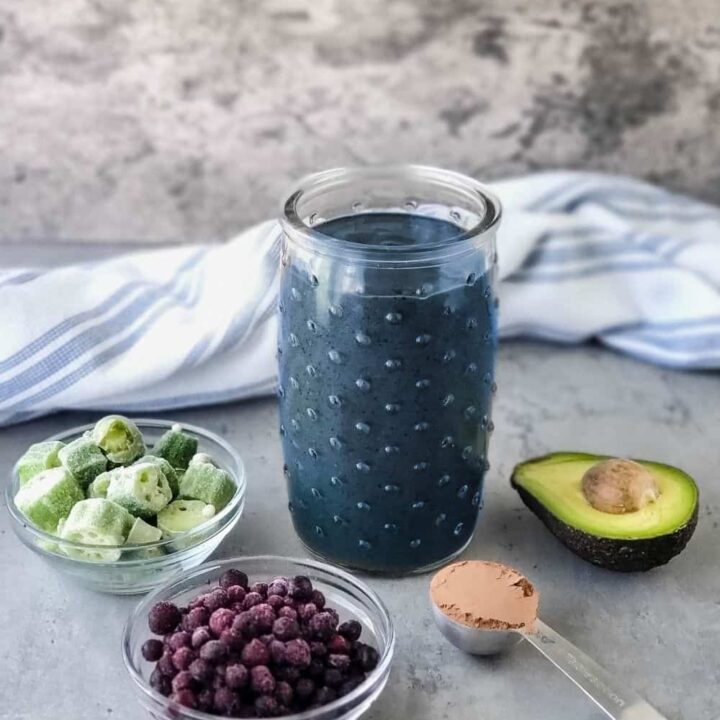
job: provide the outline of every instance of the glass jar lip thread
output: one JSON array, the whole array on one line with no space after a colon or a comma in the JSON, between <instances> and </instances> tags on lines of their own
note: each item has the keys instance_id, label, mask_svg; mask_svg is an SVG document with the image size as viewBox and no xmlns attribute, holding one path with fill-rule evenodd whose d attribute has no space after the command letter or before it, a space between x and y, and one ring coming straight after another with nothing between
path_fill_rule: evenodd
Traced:
<instances>
[{"instance_id":1,"label":"glass jar lip thread","mask_svg":"<svg viewBox=\"0 0 720 720\"><path fill-rule=\"evenodd\" d=\"M281 206L280 223L288 240L315 253L378 265L407 266L415 267L434 264L448 257L476 251L481 247L492 242L502 214L501 204L496 195L484 184L460 173L429 166L406 164L359 167L342 167L311 174L302 178ZM456 237L413 246L391 246L359 243L335 238L318 231L303 216L299 209L300 203L314 199L345 186L368 184L374 181L389 183L412 182L447 193L453 193L467 203L471 203L479 213L479 219L473 226L461 231ZM417 214L416 203L411 210Z\"/></svg>"}]
</instances>

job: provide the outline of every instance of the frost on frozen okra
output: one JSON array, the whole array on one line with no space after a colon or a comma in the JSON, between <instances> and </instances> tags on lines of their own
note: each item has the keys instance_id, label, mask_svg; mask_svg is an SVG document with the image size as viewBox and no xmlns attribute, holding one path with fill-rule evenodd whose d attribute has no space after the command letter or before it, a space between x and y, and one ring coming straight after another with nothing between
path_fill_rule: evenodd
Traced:
<instances>
[{"instance_id":1,"label":"frost on frozen okra","mask_svg":"<svg viewBox=\"0 0 720 720\"><path fill-rule=\"evenodd\" d=\"M17 462L15 467L21 486L44 470L54 468L60 466L61 462L59 456L60 450L64 447L64 443L57 441L46 441L31 445L23 455Z\"/></svg>"},{"instance_id":2,"label":"frost on frozen okra","mask_svg":"<svg viewBox=\"0 0 720 720\"><path fill-rule=\"evenodd\" d=\"M137 460L135 464L148 463L156 464L163 472L169 484L173 497L177 496L179 489L179 481L178 474L175 469L166 459L152 455L147 455Z\"/></svg>"},{"instance_id":3,"label":"frost on frozen okra","mask_svg":"<svg viewBox=\"0 0 720 720\"><path fill-rule=\"evenodd\" d=\"M92 440L102 449L109 461L115 464L129 464L145 453L145 445L141 434L137 426L128 418L118 415L109 415L98 420L91 433Z\"/></svg>"},{"instance_id":4,"label":"frost on frozen okra","mask_svg":"<svg viewBox=\"0 0 720 720\"><path fill-rule=\"evenodd\" d=\"M76 503L61 527L60 536L63 540L90 545L101 545L112 546L113 549L104 550L95 548L86 549L63 547L63 552L71 556L84 559L111 562L118 560L122 554L119 546L124 544L134 522L132 515L124 508L112 501L100 498L91 498Z\"/></svg>"},{"instance_id":5,"label":"frost on frozen okra","mask_svg":"<svg viewBox=\"0 0 720 720\"><path fill-rule=\"evenodd\" d=\"M107 499L117 503L136 516L148 519L153 517L172 500L172 493L167 480L161 468L156 464L147 462L122 468L117 468L110 472L110 479L106 495Z\"/></svg>"},{"instance_id":6,"label":"frost on frozen okra","mask_svg":"<svg viewBox=\"0 0 720 720\"><path fill-rule=\"evenodd\" d=\"M80 437L60 449L58 455L61 463L77 480L81 487L86 488L101 474L107 469L107 459L100 448L92 439L85 437Z\"/></svg>"},{"instance_id":7,"label":"frost on frozen okra","mask_svg":"<svg viewBox=\"0 0 720 720\"><path fill-rule=\"evenodd\" d=\"M158 528L148 523L141 518L136 518L129 532L126 540L126 544L130 545L151 543L159 541L162 537L162 531Z\"/></svg>"},{"instance_id":8,"label":"frost on frozen okra","mask_svg":"<svg viewBox=\"0 0 720 720\"><path fill-rule=\"evenodd\" d=\"M204 457L195 456L192 460L180 482L180 498L195 499L213 505L219 511L227 505L235 494L236 488L234 481L228 473L210 462L206 462Z\"/></svg>"},{"instance_id":9,"label":"frost on frozen okra","mask_svg":"<svg viewBox=\"0 0 720 720\"><path fill-rule=\"evenodd\" d=\"M44 471L28 480L18 491L15 497L15 504L20 511L39 528L47 532L53 533L57 530L59 522L68 516L76 503L85 499L82 490L74 477L64 467L55 467Z\"/></svg>"},{"instance_id":10,"label":"frost on frozen okra","mask_svg":"<svg viewBox=\"0 0 720 720\"><path fill-rule=\"evenodd\" d=\"M113 471L108 471L99 475L91 482L86 491L87 497L90 498L106 498L107 494L107 490L111 480Z\"/></svg>"},{"instance_id":11,"label":"frost on frozen okra","mask_svg":"<svg viewBox=\"0 0 720 720\"><path fill-rule=\"evenodd\" d=\"M194 437L182 431L182 426L179 424L174 424L169 431L163 434L152 448L152 455L165 459L175 468L185 470L198 449L198 440Z\"/></svg>"}]
</instances>

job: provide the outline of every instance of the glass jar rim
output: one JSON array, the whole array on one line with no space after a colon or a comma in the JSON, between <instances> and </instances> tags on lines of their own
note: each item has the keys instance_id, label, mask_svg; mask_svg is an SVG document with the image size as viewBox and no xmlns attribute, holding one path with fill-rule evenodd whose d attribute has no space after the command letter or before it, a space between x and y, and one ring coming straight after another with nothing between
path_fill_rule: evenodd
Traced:
<instances>
[{"instance_id":1,"label":"glass jar rim","mask_svg":"<svg viewBox=\"0 0 720 720\"><path fill-rule=\"evenodd\" d=\"M492 241L502 215L502 208L498 197L484 184L464 174L435 167L413 164L373 165L361 167L341 167L310 174L301 178L280 208L280 222L285 235L294 242L321 254L366 260L381 264L417 264L478 249L478 244ZM310 194L320 194L342 185L347 185L355 181L367 181L375 177L386 179L395 177L400 181L408 178L456 192L475 202L482 211L479 221L471 227L463 230L456 236L423 244L403 247L361 243L336 238L318 231L304 220L298 210L299 203Z\"/></svg>"}]
</instances>

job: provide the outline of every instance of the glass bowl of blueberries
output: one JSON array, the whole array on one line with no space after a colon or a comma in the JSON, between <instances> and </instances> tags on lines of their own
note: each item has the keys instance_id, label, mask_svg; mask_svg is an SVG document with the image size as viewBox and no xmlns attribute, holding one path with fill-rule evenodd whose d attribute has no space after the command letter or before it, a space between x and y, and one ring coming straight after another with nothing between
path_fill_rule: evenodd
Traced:
<instances>
[{"instance_id":1,"label":"glass bowl of blueberries","mask_svg":"<svg viewBox=\"0 0 720 720\"><path fill-rule=\"evenodd\" d=\"M211 720L218 717L286 717L295 720L333 720L358 718L378 698L388 679L396 635L386 607L374 591L348 573L315 561L268 556L255 556L205 564L149 595L140 603L126 624L122 645L124 660L139 700L154 718L178 718L192 720Z\"/></svg>"},{"instance_id":2,"label":"glass bowl of blueberries","mask_svg":"<svg viewBox=\"0 0 720 720\"><path fill-rule=\"evenodd\" d=\"M15 464L5 495L14 530L22 542L61 571L90 589L117 594L141 594L168 581L172 577L204 562L239 520L244 507L246 491L245 470L240 456L228 442L203 428L154 419L131 419L118 415L108 415L93 424L73 428L30 446Z\"/></svg>"}]
</instances>

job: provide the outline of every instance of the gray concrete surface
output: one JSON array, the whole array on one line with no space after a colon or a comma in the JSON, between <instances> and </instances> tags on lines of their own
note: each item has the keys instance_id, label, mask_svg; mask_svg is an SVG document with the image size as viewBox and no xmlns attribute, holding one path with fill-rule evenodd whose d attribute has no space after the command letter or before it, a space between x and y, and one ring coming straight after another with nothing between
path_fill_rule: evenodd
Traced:
<instances>
[{"instance_id":1,"label":"gray concrete surface","mask_svg":"<svg viewBox=\"0 0 720 720\"><path fill-rule=\"evenodd\" d=\"M636 175L716 201L720 200L720 89L720 18L715 0L366 0L357 3L344 0L57 0L0 0L0 239L61 238L92 240L223 239L250 223L273 214L286 185L306 172L344 164L417 161L447 166L485 179L558 166L602 169Z\"/></svg>"},{"instance_id":2,"label":"gray concrete surface","mask_svg":"<svg viewBox=\"0 0 720 720\"><path fill-rule=\"evenodd\" d=\"M518 566L541 588L541 613L547 621L656 705L670 720L714 720L720 716L720 574L720 484L717 476L720 385L716 375L674 373L643 365L594 348L566 349L536 344L510 343L502 348L499 361L499 391L485 509L467 557L492 559ZM135 700L121 661L119 642L123 623L137 600L94 594L77 587L49 567L15 539L4 510L0 512L0 592L3 621L0 635L0 719L5 720L141 720L145 715ZM554 450L573 448L657 459L681 466L696 477L702 494L698 529L687 549L667 566L643 575L612 574L584 563L560 545L524 507L507 482L512 466L525 457ZM471 659L445 644L432 625L426 594L429 576L398 580L368 579L388 604L398 629L397 653L389 684L367 720L410 718L421 720L525 720L530 717L557 720L600 720L590 703L528 646L520 645L509 656L488 660ZM173 413L174 419L201 424L227 437L241 452L247 464L249 490L246 514L215 555L222 558L259 553L304 555L286 512L275 403L269 400ZM94 419L90 414L58 415L0 432L0 463L6 471L26 446L66 426Z\"/></svg>"}]
</instances>

